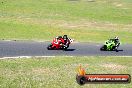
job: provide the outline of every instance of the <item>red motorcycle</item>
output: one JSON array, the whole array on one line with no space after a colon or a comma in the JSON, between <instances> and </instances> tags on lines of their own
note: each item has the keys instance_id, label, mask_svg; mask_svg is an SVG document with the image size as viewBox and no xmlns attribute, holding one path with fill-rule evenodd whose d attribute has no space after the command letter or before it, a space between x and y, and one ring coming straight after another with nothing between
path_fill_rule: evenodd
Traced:
<instances>
[{"instance_id":1,"label":"red motorcycle","mask_svg":"<svg viewBox=\"0 0 132 88\"><path fill-rule=\"evenodd\" d=\"M69 46L73 41L71 38L69 38L66 40L65 40L62 38L58 40L55 38L50 45L48 45L47 49L50 50L67 50L67 49Z\"/></svg>"}]
</instances>

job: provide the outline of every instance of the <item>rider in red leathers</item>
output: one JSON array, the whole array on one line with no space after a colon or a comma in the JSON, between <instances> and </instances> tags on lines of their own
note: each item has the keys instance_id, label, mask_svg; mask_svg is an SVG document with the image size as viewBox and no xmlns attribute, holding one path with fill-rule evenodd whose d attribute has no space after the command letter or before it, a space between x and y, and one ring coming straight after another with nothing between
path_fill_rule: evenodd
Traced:
<instances>
[{"instance_id":1,"label":"rider in red leathers","mask_svg":"<svg viewBox=\"0 0 132 88\"><path fill-rule=\"evenodd\" d=\"M63 37L64 41L64 45L69 46L70 42L69 37L68 39L67 35L64 35Z\"/></svg>"},{"instance_id":2,"label":"rider in red leathers","mask_svg":"<svg viewBox=\"0 0 132 88\"><path fill-rule=\"evenodd\" d=\"M49 45L48 45L47 49L50 50L57 50L55 49L59 50L57 49L63 50L67 50L67 49L69 46L73 41L73 39L67 37L67 35L62 36L64 37L60 36L59 36L53 39L52 43Z\"/></svg>"}]
</instances>

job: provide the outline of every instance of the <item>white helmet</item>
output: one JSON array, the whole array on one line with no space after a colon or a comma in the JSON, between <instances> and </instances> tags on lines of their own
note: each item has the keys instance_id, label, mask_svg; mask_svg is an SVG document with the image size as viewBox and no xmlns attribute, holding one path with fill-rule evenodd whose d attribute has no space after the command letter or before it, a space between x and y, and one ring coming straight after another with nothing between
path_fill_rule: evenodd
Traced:
<instances>
[{"instance_id":1,"label":"white helmet","mask_svg":"<svg viewBox=\"0 0 132 88\"><path fill-rule=\"evenodd\" d=\"M115 39L119 39L118 35L117 37L116 35Z\"/></svg>"}]
</instances>

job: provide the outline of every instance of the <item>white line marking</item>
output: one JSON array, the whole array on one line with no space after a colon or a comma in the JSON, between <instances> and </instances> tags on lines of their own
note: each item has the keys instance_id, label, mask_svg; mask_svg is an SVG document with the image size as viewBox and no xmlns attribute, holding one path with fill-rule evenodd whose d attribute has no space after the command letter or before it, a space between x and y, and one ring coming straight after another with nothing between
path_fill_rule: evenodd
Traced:
<instances>
[{"instance_id":1,"label":"white line marking","mask_svg":"<svg viewBox=\"0 0 132 88\"><path fill-rule=\"evenodd\" d=\"M83 56L86 57L132 57L132 56L98 56L94 55L96 56Z\"/></svg>"},{"instance_id":2,"label":"white line marking","mask_svg":"<svg viewBox=\"0 0 132 88\"><path fill-rule=\"evenodd\" d=\"M132 57L132 56L109 56L112 57Z\"/></svg>"},{"instance_id":3,"label":"white line marking","mask_svg":"<svg viewBox=\"0 0 132 88\"><path fill-rule=\"evenodd\" d=\"M32 56L37 58L42 57L57 57L55 56Z\"/></svg>"},{"instance_id":4,"label":"white line marking","mask_svg":"<svg viewBox=\"0 0 132 88\"><path fill-rule=\"evenodd\" d=\"M70 57L68 58L75 57L79 57L77 56L17 56L13 57L1 57L0 59L12 59L25 58L47 58L45 57L49 58L60 57ZM101 57L132 57L132 56L98 56ZM97 57L95 56L78 56L81 57Z\"/></svg>"},{"instance_id":5,"label":"white line marking","mask_svg":"<svg viewBox=\"0 0 132 88\"><path fill-rule=\"evenodd\" d=\"M60 56L16 56L12 57L1 57L0 59L12 59L25 58L47 58L45 57L49 58L60 57L62 57ZM61 56L63 57L73 57L75 56Z\"/></svg>"}]
</instances>

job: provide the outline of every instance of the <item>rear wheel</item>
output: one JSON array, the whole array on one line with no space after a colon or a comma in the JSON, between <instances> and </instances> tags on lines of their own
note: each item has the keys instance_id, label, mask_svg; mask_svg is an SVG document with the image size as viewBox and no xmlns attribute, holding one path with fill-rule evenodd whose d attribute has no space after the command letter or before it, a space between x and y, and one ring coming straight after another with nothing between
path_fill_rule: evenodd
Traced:
<instances>
[{"instance_id":1,"label":"rear wheel","mask_svg":"<svg viewBox=\"0 0 132 88\"><path fill-rule=\"evenodd\" d=\"M114 46L113 45L112 50L115 50L116 48L116 46Z\"/></svg>"},{"instance_id":2,"label":"rear wheel","mask_svg":"<svg viewBox=\"0 0 132 88\"><path fill-rule=\"evenodd\" d=\"M63 50L67 50L69 46L69 44L63 46Z\"/></svg>"},{"instance_id":3,"label":"rear wheel","mask_svg":"<svg viewBox=\"0 0 132 88\"><path fill-rule=\"evenodd\" d=\"M112 50L118 52L118 49L117 51L118 47L116 46L114 46L113 45Z\"/></svg>"},{"instance_id":4,"label":"rear wheel","mask_svg":"<svg viewBox=\"0 0 132 88\"><path fill-rule=\"evenodd\" d=\"M67 50L68 47L67 46L63 46L63 50Z\"/></svg>"}]
</instances>

